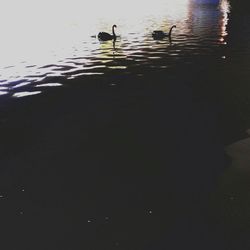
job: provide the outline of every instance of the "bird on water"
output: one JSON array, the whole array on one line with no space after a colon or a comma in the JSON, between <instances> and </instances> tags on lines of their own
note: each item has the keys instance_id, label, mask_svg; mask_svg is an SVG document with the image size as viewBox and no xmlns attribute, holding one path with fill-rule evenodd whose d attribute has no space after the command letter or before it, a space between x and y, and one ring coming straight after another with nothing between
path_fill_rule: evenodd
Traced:
<instances>
[{"instance_id":1,"label":"bird on water","mask_svg":"<svg viewBox=\"0 0 250 250\"><path fill-rule=\"evenodd\" d=\"M115 28L118 26L114 25L112 27L112 35L106 32L99 32L98 37L99 40L104 41L113 40L113 39L115 40L117 36L116 36L115 32Z\"/></svg>"},{"instance_id":2,"label":"bird on water","mask_svg":"<svg viewBox=\"0 0 250 250\"><path fill-rule=\"evenodd\" d=\"M176 28L176 25L174 25L170 28L169 33L166 33L160 30L157 30L153 31L152 36L155 40L163 39L163 38L167 37L171 38L171 36L173 28Z\"/></svg>"}]
</instances>

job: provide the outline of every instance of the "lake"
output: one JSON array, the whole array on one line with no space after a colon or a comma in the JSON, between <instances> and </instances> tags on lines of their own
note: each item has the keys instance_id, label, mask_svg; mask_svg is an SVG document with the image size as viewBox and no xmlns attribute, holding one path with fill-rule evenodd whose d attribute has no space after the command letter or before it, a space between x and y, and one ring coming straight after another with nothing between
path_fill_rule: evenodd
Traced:
<instances>
[{"instance_id":1,"label":"lake","mask_svg":"<svg viewBox=\"0 0 250 250\"><path fill-rule=\"evenodd\" d=\"M74 249L110 250L115 249L184 249L187 245L191 249L245 249L248 241L247 221L240 229L231 224L231 195L225 194L217 203L230 214L225 223L214 209L209 198L215 191L230 162L224 150L226 144L247 136L245 131L250 127L249 63L250 49L249 17L235 10L228 0L157 0L150 2L108 0L102 3L93 0L87 4L79 0L65 1L37 1L25 0L21 2L12 0L1 7L0 22L1 37L0 58L0 134L1 138L0 151L0 215L5 249L67 250ZM115 23L117 37L116 41L99 42L97 35L100 31L110 32ZM154 40L151 33L155 30L169 31L171 25L176 25L170 39Z\"/></svg>"}]
</instances>

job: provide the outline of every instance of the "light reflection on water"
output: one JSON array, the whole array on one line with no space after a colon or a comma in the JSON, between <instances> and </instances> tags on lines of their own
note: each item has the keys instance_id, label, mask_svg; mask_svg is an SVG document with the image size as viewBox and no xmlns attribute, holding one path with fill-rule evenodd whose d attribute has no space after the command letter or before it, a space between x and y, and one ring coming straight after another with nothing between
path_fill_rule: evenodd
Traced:
<instances>
[{"instance_id":1,"label":"light reflection on water","mask_svg":"<svg viewBox=\"0 0 250 250\"><path fill-rule=\"evenodd\" d=\"M1 33L4 38L1 42L0 52L1 56L0 63L1 72L0 79L0 86L7 89L1 89L0 95L9 94L13 96L22 96L17 93L19 88L32 92L35 86L48 87L54 87L54 84L40 85L49 81L50 77L62 77L67 80L91 75L104 75L111 70L119 70L124 73L139 73L148 68L164 68L173 66L177 59L187 63L192 63L191 55L209 55L213 49L224 43L224 38L227 34L226 27L228 19L229 5L227 0L216 1L212 4L203 6L199 0L156 0L150 3L144 2L142 6L139 1L126 0L126 6L117 5L114 0L109 0L97 5L95 0L83 8L82 1L74 0L69 4L56 1L52 4L45 1L38 6L31 1L27 0L21 5L12 0L10 6L5 6L1 13L0 22ZM167 31L172 24L178 25L173 34L173 47L168 40L160 41L154 41L151 36L151 32L156 29ZM111 26L115 23L118 27L116 32L120 35L115 44L108 42L99 42L95 36L99 31L111 31ZM10 12L14 18L8 22L4 21ZM14 3L18 8L12 9ZM40 14L46 12L46 16Z\"/></svg>"},{"instance_id":2,"label":"light reflection on water","mask_svg":"<svg viewBox=\"0 0 250 250\"><path fill-rule=\"evenodd\" d=\"M17 97L18 98L27 96L36 95L41 93L41 91L26 91L22 92L17 92L13 94L13 97Z\"/></svg>"}]
</instances>

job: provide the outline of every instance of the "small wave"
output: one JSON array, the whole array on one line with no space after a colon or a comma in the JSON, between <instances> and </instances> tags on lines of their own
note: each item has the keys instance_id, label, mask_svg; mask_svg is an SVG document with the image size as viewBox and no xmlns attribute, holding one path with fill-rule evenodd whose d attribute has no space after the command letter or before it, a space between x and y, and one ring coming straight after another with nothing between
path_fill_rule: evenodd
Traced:
<instances>
[{"instance_id":1,"label":"small wave","mask_svg":"<svg viewBox=\"0 0 250 250\"><path fill-rule=\"evenodd\" d=\"M0 91L0 95L5 95L9 93L6 91Z\"/></svg>"},{"instance_id":2,"label":"small wave","mask_svg":"<svg viewBox=\"0 0 250 250\"><path fill-rule=\"evenodd\" d=\"M40 91L31 91L33 92L29 91L26 91L22 92L18 92L13 94L12 96L18 98L30 96L39 94L42 92Z\"/></svg>"},{"instance_id":3,"label":"small wave","mask_svg":"<svg viewBox=\"0 0 250 250\"><path fill-rule=\"evenodd\" d=\"M39 84L34 87L53 87L62 86L62 84L60 83L47 83L43 84Z\"/></svg>"}]
</instances>

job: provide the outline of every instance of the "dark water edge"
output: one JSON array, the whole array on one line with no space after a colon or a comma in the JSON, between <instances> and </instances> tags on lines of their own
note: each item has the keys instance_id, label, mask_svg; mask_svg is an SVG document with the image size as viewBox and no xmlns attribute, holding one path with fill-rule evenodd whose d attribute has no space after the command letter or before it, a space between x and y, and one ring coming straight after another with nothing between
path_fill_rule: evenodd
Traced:
<instances>
[{"instance_id":1,"label":"dark water edge","mask_svg":"<svg viewBox=\"0 0 250 250\"><path fill-rule=\"evenodd\" d=\"M209 197L227 164L218 121L221 108L215 98L209 99L187 79L183 81L161 79L157 74L149 74L144 77L125 77L119 80L119 85L110 86L104 80L91 78L82 88L83 81L77 81L64 84L64 88L50 92L44 95L18 100L5 107L5 118L1 125L1 153L2 227L7 238L6 249L15 249L18 243L19 249L79 249L142 249L161 248L168 245L175 249L190 245L194 249L222 249L224 233L210 217L208 206ZM175 237L185 239L181 241Z\"/></svg>"}]
</instances>

